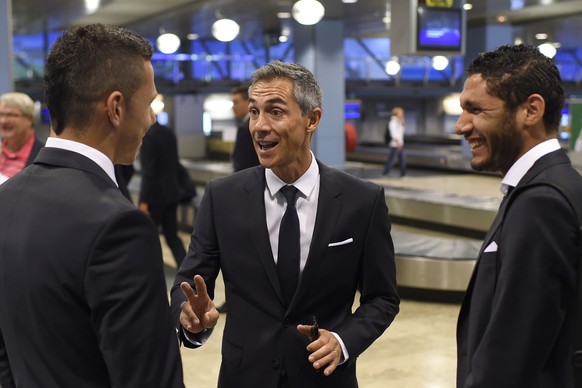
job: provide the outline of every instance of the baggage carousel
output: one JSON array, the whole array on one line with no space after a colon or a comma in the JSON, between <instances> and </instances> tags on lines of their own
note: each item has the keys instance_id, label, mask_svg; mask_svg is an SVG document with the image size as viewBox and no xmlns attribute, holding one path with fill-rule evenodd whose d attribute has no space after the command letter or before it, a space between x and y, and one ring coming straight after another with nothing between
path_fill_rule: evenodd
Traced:
<instances>
[{"instance_id":1,"label":"baggage carousel","mask_svg":"<svg viewBox=\"0 0 582 388\"><path fill-rule=\"evenodd\" d=\"M345 168L346 172L377 183L385 188L387 204L392 222L392 237L394 241L397 265L397 279L399 286L408 295L413 294L434 299L449 295L455 300L465 292L484 236L495 216L501 200L499 189L500 177L470 174L410 170L410 175L403 178L381 176L381 165L347 161ZM233 173L229 162L182 160L192 176L201 189L207 180ZM193 209L184 209L182 223L188 228L193 221L195 204Z\"/></svg>"}]
</instances>

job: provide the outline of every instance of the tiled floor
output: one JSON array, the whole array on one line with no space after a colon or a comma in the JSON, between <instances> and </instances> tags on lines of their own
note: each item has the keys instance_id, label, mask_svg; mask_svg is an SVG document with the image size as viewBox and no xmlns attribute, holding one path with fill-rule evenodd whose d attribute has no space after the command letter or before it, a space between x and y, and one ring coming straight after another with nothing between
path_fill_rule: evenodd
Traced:
<instances>
[{"instance_id":1,"label":"tiled floor","mask_svg":"<svg viewBox=\"0 0 582 388\"><path fill-rule=\"evenodd\" d=\"M391 326L358 360L358 378L361 388L449 388L454 386L455 368L455 328L459 305L423 302L403 299L401 303L401 311ZM203 347L196 349L181 348L186 388L215 388L220 364L220 349L223 329L226 315L221 315L218 326L210 340ZM175 273L173 260L169 251L162 240L167 279L170 284ZM218 282L215 303L219 306L224 300L222 283ZM187 243L189 236L182 233L183 240Z\"/></svg>"}]
</instances>

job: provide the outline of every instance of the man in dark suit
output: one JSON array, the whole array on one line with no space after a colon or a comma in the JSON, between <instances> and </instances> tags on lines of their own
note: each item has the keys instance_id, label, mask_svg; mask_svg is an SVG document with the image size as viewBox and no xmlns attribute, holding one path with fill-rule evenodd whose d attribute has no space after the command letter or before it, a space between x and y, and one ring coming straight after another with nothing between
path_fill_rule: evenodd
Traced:
<instances>
[{"instance_id":1,"label":"man in dark suit","mask_svg":"<svg viewBox=\"0 0 582 388\"><path fill-rule=\"evenodd\" d=\"M242 85L232 89L231 93L231 97L233 105L233 110L237 124L237 132L232 157L234 172L259 165L259 161L257 156L249 129L248 102L248 85Z\"/></svg>"},{"instance_id":2,"label":"man in dark suit","mask_svg":"<svg viewBox=\"0 0 582 388\"><path fill-rule=\"evenodd\" d=\"M90 25L67 30L56 40L46 61L45 78L45 95L54 132L33 163L0 187L0 359L0 383L3 388L124 387L183 387L179 349L168 303L159 239L154 223L122 195L115 182L114 164L130 164L135 160L143 136L155 120L150 104L156 96L151 60L153 49L147 40L124 29L100 25Z\"/></svg>"},{"instance_id":3,"label":"man in dark suit","mask_svg":"<svg viewBox=\"0 0 582 388\"><path fill-rule=\"evenodd\" d=\"M250 128L261 165L208 183L198 212L189 250L171 291L173 312L184 344L190 347L200 346L207 339L219 317L212 301L217 273L221 270L224 278L228 313L223 339L219 387L357 388L356 358L381 335L397 314L399 307L395 276L394 248L390 234L390 222L383 188L330 168L317 161L310 149L310 140L320 121L322 93L312 73L300 65L273 62L255 71L249 93ZM352 313L352 306L357 290L361 293L359 307ZM299 190L296 200L286 199L284 192ZM313 325L315 316L320 329Z\"/></svg>"},{"instance_id":4,"label":"man in dark suit","mask_svg":"<svg viewBox=\"0 0 582 388\"><path fill-rule=\"evenodd\" d=\"M172 253L178 267L179 267L186 253L183 242L178 235L177 218L177 211L181 196L179 174L180 164L177 147L177 139L173 131L169 128L156 122L149 130L144 137L140 152L141 170L141 186L139 198L139 208L151 217L156 225L161 225L166 242Z\"/></svg>"},{"instance_id":5,"label":"man in dark suit","mask_svg":"<svg viewBox=\"0 0 582 388\"><path fill-rule=\"evenodd\" d=\"M560 75L553 62L531 46L502 46L491 52L482 54L468 67L468 75L461 97L462 112L455 130L466 138L472 150L471 165L475 170L502 172L501 190L506 197L502 202L498 215L486 236L460 312L457 331L458 351L457 387L462 388L515 388L534 387L573 388L572 356L574 336L573 316L576 297L577 262L580 250L577 217L574 209L557 189L549 185L525 186L543 180L551 180L558 183L575 198L582 198L582 178L573 168L567 155L556 139L564 98Z\"/></svg>"}]
</instances>

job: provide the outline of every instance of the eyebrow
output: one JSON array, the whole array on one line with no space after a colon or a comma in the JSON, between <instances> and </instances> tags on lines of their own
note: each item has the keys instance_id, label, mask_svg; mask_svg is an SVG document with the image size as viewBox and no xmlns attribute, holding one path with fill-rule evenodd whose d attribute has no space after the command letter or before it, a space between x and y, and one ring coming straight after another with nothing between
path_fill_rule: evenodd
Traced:
<instances>
[{"instance_id":1,"label":"eyebrow","mask_svg":"<svg viewBox=\"0 0 582 388\"><path fill-rule=\"evenodd\" d=\"M280 104L287 105L287 103L282 98L278 97L273 97L275 98L268 99L266 102L266 103L271 104L275 104L279 103ZM249 99L249 103L255 103L256 101L257 100L251 97Z\"/></svg>"}]
</instances>

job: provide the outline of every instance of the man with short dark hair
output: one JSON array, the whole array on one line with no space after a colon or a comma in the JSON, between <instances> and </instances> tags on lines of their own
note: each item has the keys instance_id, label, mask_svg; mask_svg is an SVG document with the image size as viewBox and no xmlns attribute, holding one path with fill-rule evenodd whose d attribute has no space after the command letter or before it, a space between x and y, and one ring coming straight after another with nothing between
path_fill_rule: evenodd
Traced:
<instances>
[{"instance_id":1,"label":"man with short dark hair","mask_svg":"<svg viewBox=\"0 0 582 388\"><path fill-rule=\"evenodd\" d=\"M168 304L159 237L152 221L125 198L116 184L114 164L133 164L144 134L156 120L150 105L157 95L151 61L153 50L150 43L142 37L118 27L99 25L91 25L67 30L57 39L46 60L45 95L54 132L32 164L0 186L0 348L0 383L2 387L51 388L108 387L173 388L183 387L180 355Z\"/></svg>"},{"instance_id":2,"label":"man with short dark hair","mask_svg":"<svg viewBox=\"0 0 582 388\"><path fill-rule=\"evenodd\" d=\"M575 328L574 324L577 290L577 264L580 253L579 225L575 210L563 194L579 201L582 196L582 177L572 166L565 150L560 147L557 136L564 96L560 75L554 63L531 45L504 46L478 56L468 68L468 76L460 99L463 110L456 125L456 132L468 141L472 152L471 166L478 171L500 172L503 176L500 189L505 196L498 214L486 236L460 312L457 331L458 353L457 387L462 388L574 388L572 361ZM558 186L543 183L549 181Z\"/></svg>"}]
</instances>

